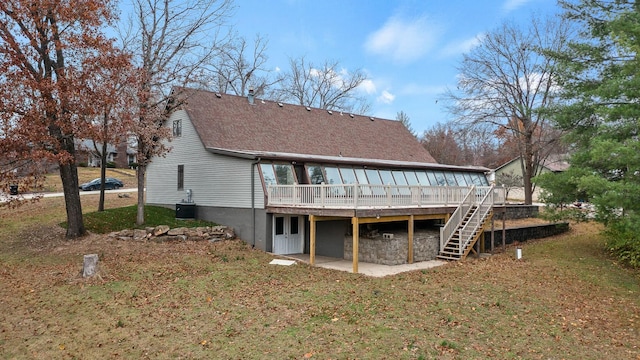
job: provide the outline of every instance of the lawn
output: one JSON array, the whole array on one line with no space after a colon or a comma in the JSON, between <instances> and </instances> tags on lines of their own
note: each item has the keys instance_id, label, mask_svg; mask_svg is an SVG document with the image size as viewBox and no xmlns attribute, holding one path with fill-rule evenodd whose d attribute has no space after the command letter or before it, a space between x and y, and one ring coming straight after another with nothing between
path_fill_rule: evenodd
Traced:
<instances>
[{"instance_id":1,"label":"lawn","mask_svg":"<svg viewBox=\"0 0 640 360\"><path fill-rule=\"evenodd\" d=\"M434 269L377 278L297 264L289 267L268 265L273 256L251 248L239 241L154 243L121 241L94 234L73 242L63 239L64 232L56 224L64 220L63 198L47 198L17 209L0 209L0 347L0 358L60 359L65 358L99 359L120 358L163 359L184 358L207 359L480 359L639 359L640 273L620 267L605 255L597 224L576 224L568 234L522 245L523 260L514 260L513 248L489 258L450 263ZM82 255L99 253L101 264L100 277L88 280L80 278ZM107 208L127 206L136 201L107 194ZM97 196L84 196L83 209L94 209Z\"/></svg>"}]
</instances>

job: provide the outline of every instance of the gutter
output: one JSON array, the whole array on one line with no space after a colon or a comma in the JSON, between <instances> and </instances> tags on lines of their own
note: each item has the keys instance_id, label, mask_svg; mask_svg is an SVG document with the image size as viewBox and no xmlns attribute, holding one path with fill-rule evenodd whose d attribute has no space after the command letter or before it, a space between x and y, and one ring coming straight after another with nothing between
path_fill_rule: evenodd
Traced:
<instances>
[{"instance_id":1,"label":"gutter","mask_svg":"<svg viewBox=\"0 0 640 360\"><path fill-rule=\"evenodd\" d=\"M253 234L252 239L252 248L255 248L256 238L256 220L255 213L256 215L255 200L255 172L254 170L256 165L260 163L261 158L257 156L251 164L251 198L252 220L252 230Z\"/></svg>"}]
</instances>

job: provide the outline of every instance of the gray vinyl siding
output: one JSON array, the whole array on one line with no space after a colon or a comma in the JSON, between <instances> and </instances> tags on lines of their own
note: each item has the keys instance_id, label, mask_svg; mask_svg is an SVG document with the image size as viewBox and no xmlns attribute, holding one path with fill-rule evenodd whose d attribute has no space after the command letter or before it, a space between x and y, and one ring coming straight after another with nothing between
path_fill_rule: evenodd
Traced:
<instances>
[{"instance_id":1,"label":"gray vinyl siding","mask_svg":"<svg viewBox=\"0 0 640 360\"><path fill-rule=\"evenodd\" d=\"M167 144L173 149L163 157L156 157L147 168L147 203L171 205L186 199L186 189L192 190L192 199L198 206L205 206L235 208L252 208L251 172L254 171L254 189L255 199L254 206L259 209L264 209L264 195L259 175L256 166L252 166L252 160L213 154L205 149L196 132L184 111L176 111L167 122L168 127L172 128L174 120L182 120L182 136L176 137ZM178 165L184 165L184 190L177 190L178 174Z\"/></svg>"}]
</instances>

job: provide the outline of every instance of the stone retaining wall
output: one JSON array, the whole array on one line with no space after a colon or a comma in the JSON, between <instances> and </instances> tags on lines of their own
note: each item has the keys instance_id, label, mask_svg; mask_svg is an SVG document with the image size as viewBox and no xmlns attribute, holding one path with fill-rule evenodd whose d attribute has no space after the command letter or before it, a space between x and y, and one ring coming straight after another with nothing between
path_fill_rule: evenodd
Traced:
<instances>
[{"instance_id":1,"label":"stone retaining wall","mask_svg":"<svg viewBox=\"0 0 640 360\"><path fill-rule=\"evenodd\" d=\"M535 205L524 205L506 204L506 219L514 219L533 218L538 217L539 211L539 206ZM502 220L503 213L496 210L494 218Z\"/></svg>"},{"instance_id":2,"label":"stone retaining wall","mask_svg":"<svg viewBox=\"0 0 640 360\"><path fill-rule=\"evenodd\" d=\"M359 237L358 252L359 261L387 265L393 265L406 264L408 256L408 232L395 232L389 234L392 238L385 238L385 233L372 238L364 237ZM436 259L439 249L439 239L440 235L439 230L420 230L414 232L414 241L413 245L414 255L414 261L424 261ZM344 259L348 260L352 260L353 256L353 240L352 236L345 236L344 245Z\"/></svg>"},{"instance_id":3,"label":"stone retaining wall","mask_svg":"<svg viewBox=\"0 0 640 360\"><path fill-rule=\"evenodd\" d=\"M120 240L129 241L154 241L158 242L173 241L214 241L234 239L235 235L233 228L225 226L201 227L190 228L182 227L172 229L165 225L160 225L155 227L151 227L144 229L128 229L111 233L107 236Z\"/></svg>"},{"instance_id":4,"label":"stone retaining wall","mask_svg":"<svg viewBox=\"0 0 640 360\"><path fill-rule=\"evenodd\" d=\"M505 229L505 244L511 244L515 242L523 242L528 240L549 237L569 231L569 224L566 222L558 222L560 223L555 223L543 225L536 225ZM495 232L494 243L495 248L502 246L502 229L498 230L496 228ZM490 251L491 241L491 231L489 230L485 232L485 251Z\"/></svg>"}]
</instances>

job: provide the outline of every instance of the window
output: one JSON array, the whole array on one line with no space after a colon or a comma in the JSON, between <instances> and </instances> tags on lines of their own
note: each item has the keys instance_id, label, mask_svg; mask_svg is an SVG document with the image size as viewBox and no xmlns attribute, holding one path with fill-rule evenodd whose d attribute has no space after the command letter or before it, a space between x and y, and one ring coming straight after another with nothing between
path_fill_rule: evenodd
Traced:
<instances>
[{"instance_id":1,"label":"window","mask_svg":"<svg viewBox=\"0 0 640 360\"><path fill-rule=\"evenodd\" d=\"M274 164L275 172L278 184L281 185L291 185L295 184L292 166L288 164Z\"/></svg>"},{"instance_id":2,"label":"window","mask_svg":"<svg viewBox=\"0 0 640 360\"><path fill-rule=\"evenodd\" d=\"M379 173L381 177L383 184L388 185L396 185L395 181L390 170L379 170Z\"/></svg>"},{"instance_id":3,"label":"window","mask_svg":"<svg viewBox=\"0 0 640 360\"><path fill-rule=\"evenodd\" d=\"M447 183L443 173L439 171L434 171L435 179L436 177L436 182L438 186L447 186Z\"/></svg>"},{"instance_id":4,"label":"window","mask_svg":"<svg viewBox=\"0 0 640 360\"><path fill-rule=\"evenodd\" d=\"M420 185L425 186L431 186L431 184L427 176L427 173L423 171L416 171L416 175L418 179Z\"/></svg>"},{"instance_id":5,"label":"window","mask_svg":"<svg viewBox=\"0 0 640 360\"><path fill-rule=\"evenodd\" d=\"M466 186L468 185L464 177L464 174L459 172L454 173L455 176L458 184L460 186Z\"/></svg>"},{"instance_id":6,"label":"window","mask_svg":"<svg viewBox=\"0 0 640 360\"><path fill-rule=\"evenodd\" d=\"M182 134L182 120L174 120L173 123L173 136L176 137L180 137Z\"/></svg>"},{"instance_id":7,"label":"window","mask_svg":"<svg viewBox=\"0 0 640 360\"><path fill-rule=\"evenodd\" d=\"M446 179L449 186L456 186L458 185L454 175L452 172L444 172Z\"/></svg>"},{"instance_id":8,"label":"window","mask_svg":"<svg viewBox=\"0 0 640 360\"><path fill-rule=\"evenodd\" d=\"M325 167L325 171L327 176L327 183L330 184L342 184L342 181L338 168L332 167Z\"/></svg>"},{"instance_id":9,"label":"window","mask_svg":"<svg viewBox=\"0 0 640 360\"><path fill-rule=\"evenodd\" d=\"M356 177L353 169L352 168L348 168L340 167L340 172L342 176L343 182L346 184L353 184L357 183Z\"/></svg>"},{"instance_id":10,"label":"window","mask_svg":"<svg viewBox=\"0 0 640 360\"><path fill-rule=\"evenodd\" d=\"M178 171L177 186L177 190L183 190L184 188L184 165L178 165Z\"/></svg>"},{"instance_id":11,"label":"window","mask_svg":"<svg viewBox=\"0 0 640 360\"><path fill-rule=\"evenodd\" d=\"M311 166L308 166L308 171L309 177L311 184L320 184L324 182L325 182L324 176L323 174L322 167L320 166L315 165Z\"/></svg>"},{"instance_id":12,"label":"window","mask_svg":"<svg viewBox=\"0 0 640 360\"><path fill-rule=\"evenodd\" d=\"M272 164L268 163L270 164L260 164L260 167L262 171L263 178L265 185L276 185L276 179Z\"/></svg>"}]
</instances>

